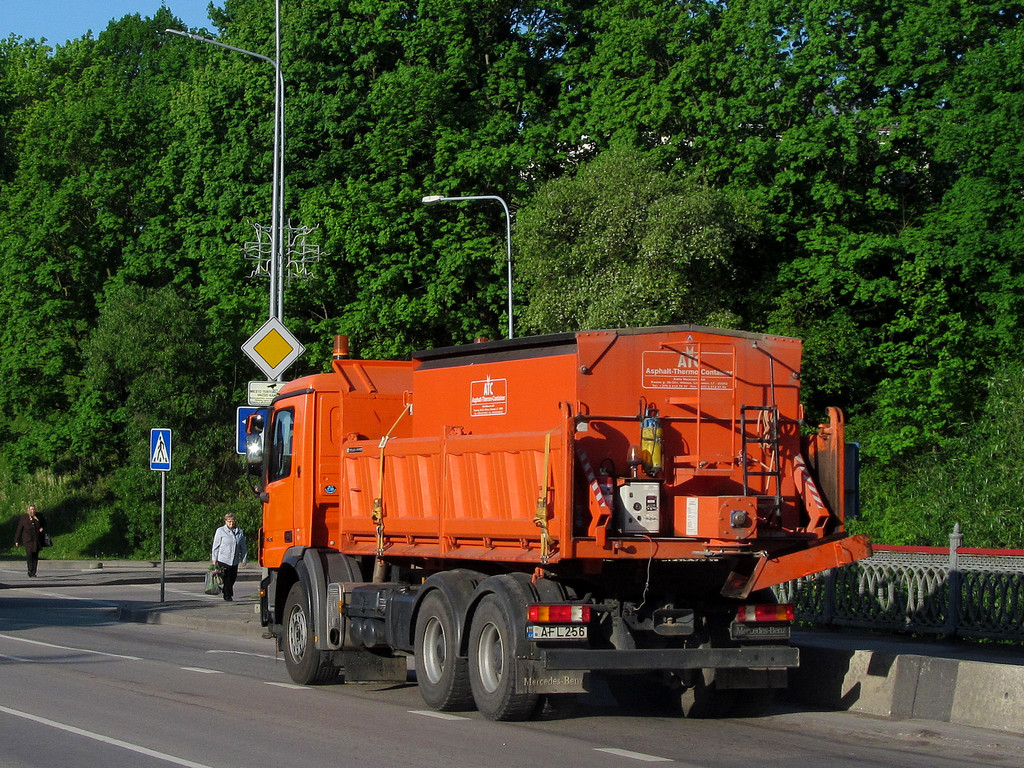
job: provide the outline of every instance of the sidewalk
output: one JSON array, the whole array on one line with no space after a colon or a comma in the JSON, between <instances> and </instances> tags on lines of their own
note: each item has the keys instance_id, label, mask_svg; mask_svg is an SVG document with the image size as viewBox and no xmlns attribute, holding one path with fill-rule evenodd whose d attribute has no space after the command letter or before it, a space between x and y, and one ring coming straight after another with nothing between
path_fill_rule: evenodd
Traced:
<instances>
[{"instance_id":1,"label":"sidewalk","mask_svg":"<svg viewBox=\"0 0 1024 768\"><path fill-rule=\"evenodd\" d=\"M117 611L117 618L122 621L180 626L191 629L229 634L262 637L265 631L259 620L259 582L262 577L262 569L256 564L239 569L232 603L221 598L202 594L203 582L210 563L195 563L166 563L167 581L183 582L199 593L194 599L184 598L176 594L168 597L162 603L157 600L134 600L120 601ZM148 571L136 572L139 577L151 579L158 584L160 580L158 563ZM118 563L104 563L105 572L128 570L130 566Z\"/></svg>"},{"instance_id":2,"label":"sidewalk","mask_svg":"<svg viewBox=\"0 0 1024 768\"><path fill-rule=\"evenodd\" d=\"M182 626L190 629L262 637L264 630L259 623L258 592L262 569L254 563L239 569L233 603L203 593L203 582L209 566L207 562L166 562L162 571L159 561L72 561L40 560L37 578L29 579L24 572L24 560L0 560L0 596L13 596L19 588L45 589L54 587L71 588L100 588L107 594L115 619L125 621ZM164 581L164 602L159 601L161 576Z\"/></svg>"},{"instance_id":3,"label":"sidewalk","mask_svg":"<svg viewBox=\"0 0 1024 768\"><path fill-rule=\"evenodd\" d=\"M909 718L938 721L1024 734L1024 650L1021 646L933 641L889 634L854 631L794 631L793 644L800 648L801 667L790 672L790 687L784 697L794 703L900 719ZM208 563L166 563L165 585L169 586L163 603L156 598L111 600L117 620L179 626L196 630L262 638L265 630L260 626L258 612L258 586L262 573L258 565L240 569L234 603L204 595L201 588ZM20 570L23 564L5 561L0 579L0 591L7 587L78 586L120 586L122 594L128 585L155 585L144 590L152 593L162 577L159 563L118 561L102 562L42 561L38 579L28 580Z\"/></svg>"}]
</instances>

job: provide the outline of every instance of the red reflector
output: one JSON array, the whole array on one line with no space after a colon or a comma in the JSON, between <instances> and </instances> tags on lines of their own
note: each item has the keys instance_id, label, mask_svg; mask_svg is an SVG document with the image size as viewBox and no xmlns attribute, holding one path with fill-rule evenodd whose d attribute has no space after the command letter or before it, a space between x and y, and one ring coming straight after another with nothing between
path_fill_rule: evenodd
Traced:
<instances>
[{"instance_id":1,"label":"red reflector","mask_svg":"<svg viewBox=\"0 0 1024 768\"><path fill-rule=\"evenodd\" d=\"M586 623L590 621L590 607L585 605L561 604L557 605L528 605L528 620L533 623L558 623L562 624L573 623Z\"/></svg>"},{"instance_id":2,"label":"red reflector","mask_svg":"<svg viewBox=\"0 0 1024 768\"><path fill-rule=\"evenodd\" d=\"M762 604L740 606L737 611L737 621L744 622L758 622L795 621L795 610L793 604Z\"/></svg>"}]
</instances>

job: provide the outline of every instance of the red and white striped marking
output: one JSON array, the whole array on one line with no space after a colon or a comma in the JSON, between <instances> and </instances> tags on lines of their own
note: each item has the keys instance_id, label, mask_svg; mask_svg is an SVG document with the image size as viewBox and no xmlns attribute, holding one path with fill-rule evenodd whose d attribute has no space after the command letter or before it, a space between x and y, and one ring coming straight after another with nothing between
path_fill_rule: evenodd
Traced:
<instances>
[{"instance_id":1,"label":"red and white striped marking","mask_svg":"<svg viewBox=\"0 0 1024 768\"><path fill-rule=\"evenodd\" d=\"M600 507L610 511L612 500L606 496L599 483L585 452L581 450L577 450L578 456L583 468L592 494Z\"/></svg>"},{"instance_id":2,"label":"red and white striped marking","mask_svg":"<svg viewBox=\"0 0 1024 768\"><path fill-rule=\"evenodd\" d=\"M795 479L798 492L800 493L809 514L811 522L809 526L812 530L823 524L830 514L826 505L801 454L797 454L794 458L794 466L796 473Z\"/></svg>"}]
</instances>

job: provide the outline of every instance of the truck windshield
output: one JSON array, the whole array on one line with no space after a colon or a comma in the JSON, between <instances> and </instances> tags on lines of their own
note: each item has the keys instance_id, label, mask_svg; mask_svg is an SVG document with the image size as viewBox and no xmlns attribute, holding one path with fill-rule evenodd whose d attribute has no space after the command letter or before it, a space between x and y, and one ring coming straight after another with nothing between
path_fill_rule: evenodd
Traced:
<instances>
[{"instance_id":1,"label":"truck windshield","mask_svg":"<svg viewBox=\"0 0 1024 768\"><path fill-rule=\"evenodd\" d=\"M286 477L290 475L292 461L293 445L294 410L289 409L274 412L274 417L269 456L268 481L272 482Z\"/></svg>"}]
</instances>

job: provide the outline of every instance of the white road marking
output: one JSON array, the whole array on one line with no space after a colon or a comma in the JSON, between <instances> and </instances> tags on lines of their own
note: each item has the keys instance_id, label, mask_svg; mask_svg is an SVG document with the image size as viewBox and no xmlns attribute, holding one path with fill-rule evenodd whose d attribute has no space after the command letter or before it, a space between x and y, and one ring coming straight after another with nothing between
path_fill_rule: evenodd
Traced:
<instances>
[{"instance_id":1,"label":"white road marking","mask_svg":"<svg viewBox=\"0 0 1024 768\"><path fill-rule=\"evenodd\" d=\"M212 768L204 764L181 758L117 739L62 723L1 706L0 711L9 715L25 719L70 733L151 757L186 768Z\"/></svg>"},{"instance_id":2,"label":"white road marking","mask_svg":"<svg viewBox=\"0 0 1024 768\"><path fill-rule=\"evenodd\" d=\"M467 720L470 718L429 710L410 710L410 713L444 720Z\"/></svg>"},{"instance_id":3,"label":"white road marking","mask_svg":"<svg viewBox=\"0 0 1024 768\"><path fill-rule=\"evenodd\" d=\"M65 646L17 637L6 634L0 634L0 638L8 639L13 641L57 649L62 650L72 651L128 660L142 661L143 659L135 656L116 654L74 647Z\"/></svg>"},{"instance_id":4,"label":"white road marking","mask_svg":"<svg viewBox=\"0 0 1024 768\"><path fill-rule=\"evenodd\" d=\"M264 684L272 686L280 687L290 689L308 691L313 689L309 686L306 686L294 684L278 682L265 682Z\"/></svg>"},{"instance_id":5,"label":"white road marking","mask_svg":"<svg viewBox=\"0 0 1024 768\"><path fill-rule=\"evenodd\" d=\"M273 660L278 661L279 657L266 654L233 650L227 650L214 649L210 650L207 650L206 653L213 654L232 654L248 656Z\"/></svg>"},{"instance_id":6,"label":"white road marking","mask_svg":"<svg viewBox=\"0 0 1024 768\"><path fill-rule=\"evenodd\" d=\"M8 659L14 661L28 663L33 663L34 660L11 655L4 654L0 654L0 658L4 659Z\"/></svg>"},{"instance_id":7,"label":"white road marking","mask_svg":"<svg viewBox=\"0 0 1024 768\"><path fill-rule=\"evenodd\" d=\"M177 589L166 587L165 592L173 593L190 596L188 597L203 599L208 601L217 600L222 600L222 597L208 595L203 592L199 592Z\"/></svg>"},{"instance_id":8,"label":"white road marking","mask_svg":"<svg viewBox=\"0 0 1024 768\"><path fill-rule=\"evenodd\" d=\"M595 751L599 751L623 757L648 762L675 762L671 759L617 748L596 748Z\"/></svg>"},{"instance_id":9,"label":"white road marking","mask_svg":"<svg viewBox=\"0 0 1024 768\"><path fill-rule=\"evenodd\" d=\"M91 598L78 596L74 596L34 589L30 589L26 591L43 595L44 596L64 600L94 602L96 607L118 607L118 603L102 601Z\"/></svg>"},{"instance_id":10,"label":"white road marking","mask_svg":"<svg viewBox=\"0 0 1024 768\"><path fill-rule=\"evenodd\" d=\"M206 674L223 674L222 670L216 670L204 668L194 667L181 667L182 670L189 671Z\"/></svg>"}]
</instances>

